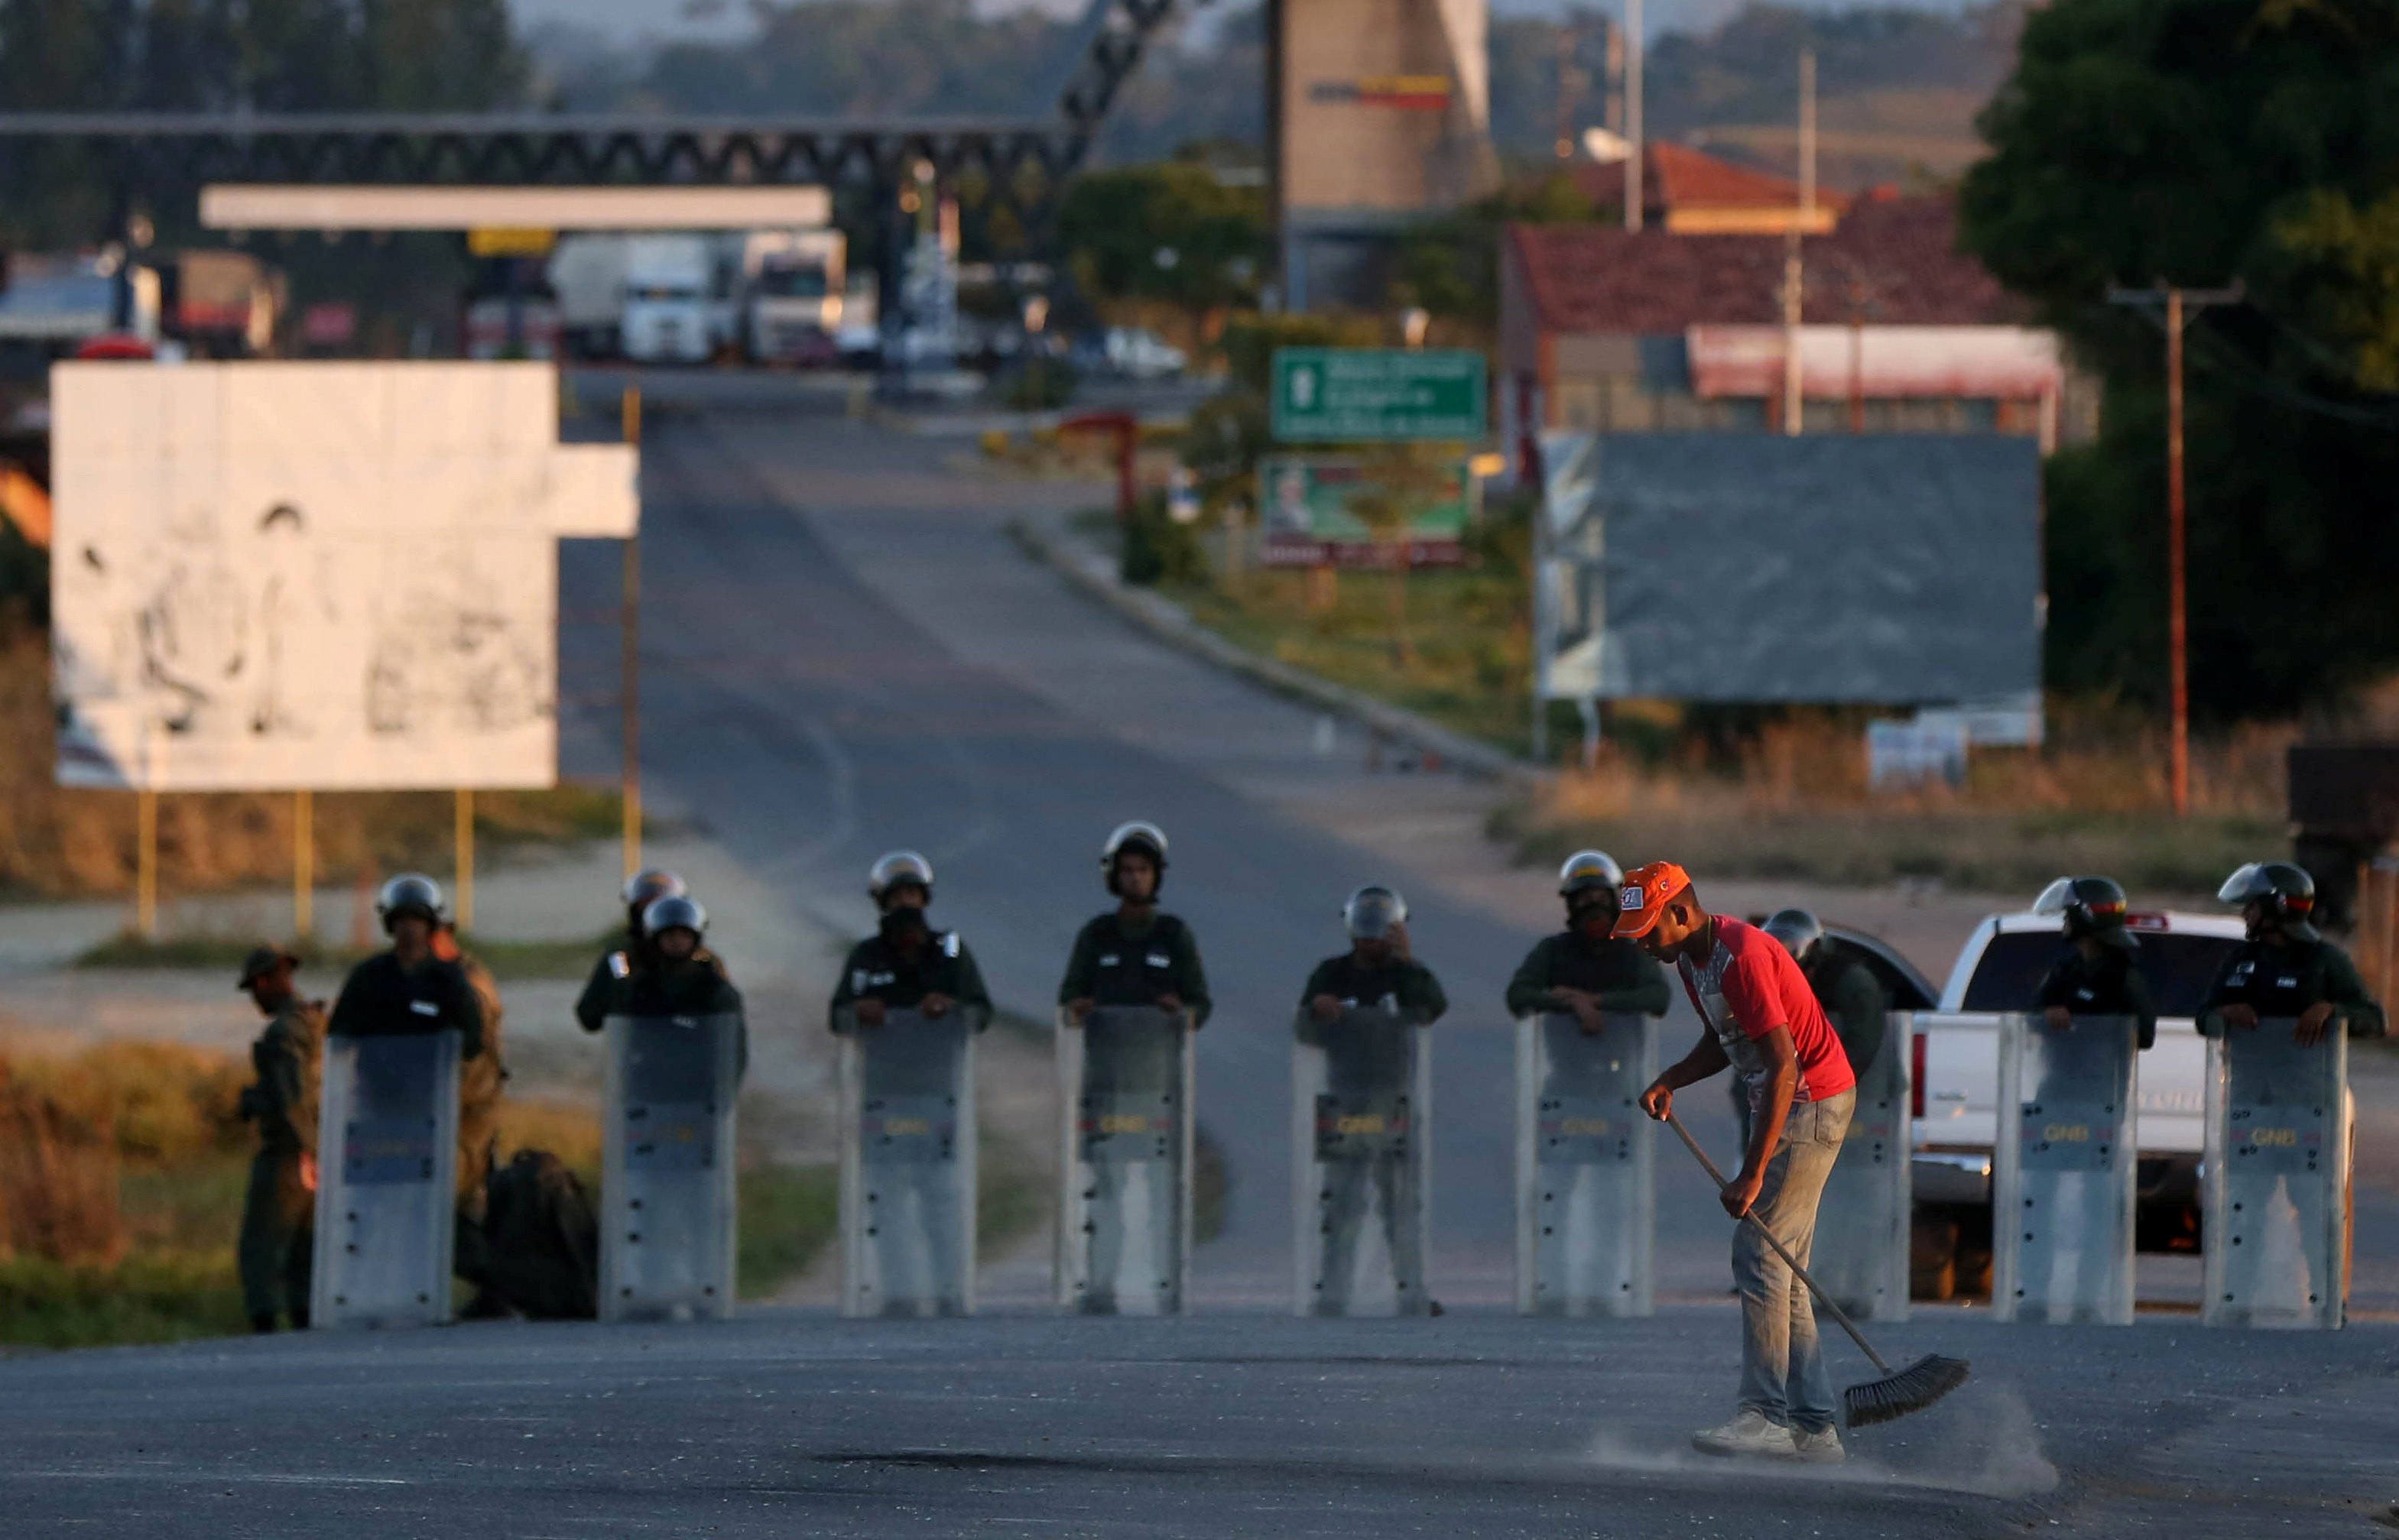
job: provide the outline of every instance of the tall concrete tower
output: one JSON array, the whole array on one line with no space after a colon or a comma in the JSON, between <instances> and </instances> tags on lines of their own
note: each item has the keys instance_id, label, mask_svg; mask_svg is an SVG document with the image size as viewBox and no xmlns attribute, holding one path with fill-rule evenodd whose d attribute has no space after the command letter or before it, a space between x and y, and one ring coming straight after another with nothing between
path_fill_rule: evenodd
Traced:
<instances>
[{"instance_id":1,"label":"tall concrete tower","mask_svg":"<svg viewBox=\"0 0 2399 1540\"><path fill-rule=\"evenodd\" d=\"M1498 167L1488 132L1487 0L1269 0L1271 116L1285 304L1294 310L1341 303L1374 304L1381 256L1408 223L1480 196L1498 184Z\"/></svg>"}]
</instances>

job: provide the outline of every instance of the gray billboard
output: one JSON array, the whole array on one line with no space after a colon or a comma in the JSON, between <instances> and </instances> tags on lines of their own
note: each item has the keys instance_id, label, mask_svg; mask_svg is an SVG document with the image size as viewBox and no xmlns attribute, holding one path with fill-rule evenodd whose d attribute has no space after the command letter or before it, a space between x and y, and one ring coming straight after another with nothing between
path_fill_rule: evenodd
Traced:
<instances>
[{"instance_id":1,"label":"gray billboard","mask_svg":"<svg viewBox=\"0 0 2399 1540\"><path fill-rule=\"evenodd\" d=\"M2040 459L2033 439L1994 435L1775 436L1717 433L1603 436L1562 433L1543 436L1544 496L1536 577L1537 686L1544 697L1916 704L2019 696L2040 688Z\"/></svg>"}]
</instances>

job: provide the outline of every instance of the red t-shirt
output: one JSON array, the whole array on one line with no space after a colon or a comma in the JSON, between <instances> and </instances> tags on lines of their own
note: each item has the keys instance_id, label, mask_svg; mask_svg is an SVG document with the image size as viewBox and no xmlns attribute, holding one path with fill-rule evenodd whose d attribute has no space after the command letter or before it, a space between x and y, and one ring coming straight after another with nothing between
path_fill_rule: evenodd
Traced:
<instances>
[{"instance_id":1,"label":"red t-shirt","mask_svg":"<svg viewBox=\"0 0 2399 1540\"><path fill-rule=\"evenodd\" d=\"M1845 1052L1798 965L1781 943L1753 925L1719 915L1714 919L1715 945L1705 963L1695 965L1687 957L1677 958L1678 970L1696 1009L1724 1047L1735 1069L1749 1085L1754 1106L1764 1087L1765 1059L1755 1044L1779 1025L1787 1027L1795 1045L1801 1076L1796 1101L1823 1100L1855 1087L1855 1076Z\"/></svg>"}]
</instances>

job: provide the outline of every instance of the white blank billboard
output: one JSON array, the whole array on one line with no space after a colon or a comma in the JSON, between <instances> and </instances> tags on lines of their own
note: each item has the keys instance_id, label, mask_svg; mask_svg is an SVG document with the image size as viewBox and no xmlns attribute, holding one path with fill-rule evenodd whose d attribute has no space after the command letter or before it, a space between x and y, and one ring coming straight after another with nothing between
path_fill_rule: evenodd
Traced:
<instances>
[{"instance_id":1,"label":"white blank billboard","mask_svg":"<svg viewBox=\"0 0 2399 1540\"><path fill-rule=\"evenodd\" d=\"M52 370L54 683L61 785L170 790L536 788L555 784L557 538L630 535L637 519L635 455L630 446L558 444L556 371L548 363L89 363Z\"/></svg>"}]
</instances>

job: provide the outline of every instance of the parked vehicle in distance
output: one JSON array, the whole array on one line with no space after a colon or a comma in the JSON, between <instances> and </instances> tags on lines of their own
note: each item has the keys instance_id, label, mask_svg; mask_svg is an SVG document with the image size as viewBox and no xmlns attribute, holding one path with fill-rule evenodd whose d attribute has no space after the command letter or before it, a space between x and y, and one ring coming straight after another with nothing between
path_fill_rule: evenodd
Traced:
<instances>
[{"instance_id":1,"label":"parked vehicle in distance","mask_svg":"<svg viewBox=\"0 0 2399 1540\"><path fill-rule=\"evenodd\" d=\"M1920 1299L1988 1291L1993 1154L1998 1126L1999 1026L2001 1016L2030 1011L2040 983L2066 947L2058 915L2027 911L1986 916L1965 943L1942 991L1937 1010L1918 1016L1914 1039L1912 1291ZM2197 1250L2200 1239L2199 1165L2204 1143L2202 1091L2207 1052L2193 1020L2226 956L2243 939L2243 925L2237 915L2135 911L2126 925L2140 944L2135 958L2150 987L2159 1020L2155 1045L2138 1059L2135 1119L2139 1199L2137 1246L2147 1250Z\"/></svg>"},{"instance_id":2,"label":"parked vehicle in distance","mask_svg":"<svg viewBox=\"0 0 2399 1540\"><path fill-rule=\"evenodd\" d=\"M554 360L562 355L562 327L560 307L555 298L545 290L513 296L487 294L475 297L468 305L464 321L464 357L477 360L511 359Z\"/></svg>"},{"instance_id":3,"label":"parked vehicle in distance","mask_svg":"<svg viewBox=\"0 0 2399 1540\"><path fill-rule=\"evenodd\" d=\"M611 358L621 353L621 330L625 303L625 278L630 236L602 233L573 233L561 236L548 263L548 280L558 299L562 346L570 356L586 358Z\"/></svg>"},{"instance_id":4,"label":"parked vehicle in distance","mask_svg":"<svg viewBox=\"0 0 2399 1540\"><path fill-rule=\"evenodd\" d=\"M838 230L752 232L743 253L741 331L744 354L752 361L822 368L838 358L838 351L832 340L842 321L846 240Z\"/></svg>"},{"instance_id":5,"label":"parked vehicle in distance","mask_svg":"<svg viewBox=\"0 0 2399 1540\"><path fill-rule=\"evenodd\" d=\"M1095 338L1087 338L1078 345L1073 356L1078 368L1091 373L1109 373L1134 380L1155 380L1177 377L1188 367L1187 356L1146 328L1108 327Z\"/></svg>"},{"instance_id":6,"label":"parked vehicle in distance","mask_svg":"<svg viewBox=\"0 0 2399 1540\"><path fill-rule=\"evenodd\" d=\"M634 236L627 243L620 332L623 354L630 361L649 363L701 363L712 358L714 343L711 320L712 254L706 237L697 235Z\"/></svg>"}]
</instances>

